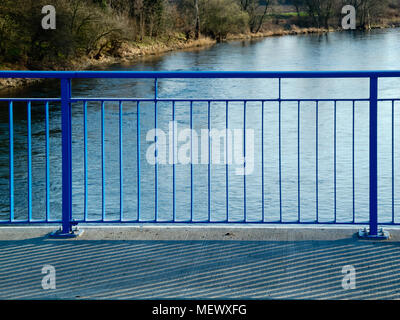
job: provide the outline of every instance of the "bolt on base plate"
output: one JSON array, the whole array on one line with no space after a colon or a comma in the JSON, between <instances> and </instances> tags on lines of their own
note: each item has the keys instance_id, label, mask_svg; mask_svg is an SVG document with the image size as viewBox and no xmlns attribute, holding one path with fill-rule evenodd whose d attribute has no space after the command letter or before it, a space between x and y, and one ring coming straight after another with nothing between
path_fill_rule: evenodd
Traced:
<instances>
[{"instance_id":1,"label":"bolt on base plate","mask_svg":"<svg viewBox=\"0 0 400 320\"><path fill-rule=\"evenodd\" d=\"M61 227L60 229L53 232L49 234L49 237L52 238L73 238L81 236L83 234L84 230L81 230L77 228L68 233L63 233Z\"/></svg>"},{"instance_id":2,"label":"bolt on base plate","mask_svg":"<svg viewBox=\"0 0 400 320\"><path fill-rule=\"evenodd\" d=\"M366 229L368 228L363 228L365 229L360 229L358 233L358 237L361 239L374 240L386 240L390 238L390 236L389 232L383 230L382 228L378 230L378 234L376 235L370 235L368 230Z\"/></svg>"}]
</instances>

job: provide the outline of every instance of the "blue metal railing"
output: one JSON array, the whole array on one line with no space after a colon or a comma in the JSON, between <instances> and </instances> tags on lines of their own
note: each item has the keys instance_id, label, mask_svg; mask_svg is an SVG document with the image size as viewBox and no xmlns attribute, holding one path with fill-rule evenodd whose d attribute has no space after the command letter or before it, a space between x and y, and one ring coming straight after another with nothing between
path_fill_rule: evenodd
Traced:
<instances>
[{"instance_id":1,"label":"blue metal railing","mask_svg":"<svg viewBox=\"0 0 400 320\"><path fill-rule=\"evenodd\" d=\"M26 223L62 223L62 231L66 234L70 233L74 224L96 222L135 223L156 222L171 223L218 222L229 223L229 187L228 162L225 166L225 182L226 212L225 219L221 221L211 221L211 213L210 136L208 136L207 207L208 216L206 220L194 221L193 160L190 164L190 219L186 221L176 221L176 169L174 160L172 177L173 219L168 221L160 221L158 213L158 166L156 161L154 168L154 196L155 220L141 220L141 189L140 132L141 128L140 111L141 103L148 102L154 103L154 127L158 128L157 117L157 105L161 102L172 102L172 120L175 121L175 103L184 101L190 103L190 128L193 128L193 102L207 102L207 125L210 130L210 107L213 102L225 102L225 130L229 128L228 115L230 102L243 102L243 122L246 129L246 105L250 102L258 102L262 104L261 113L261 169L262 217L260 221L251 221L255 223L271 223L265 220L265 195L264 132L264 103L269 102L279 103L278 120L278 128L279 146L278 150L279 172L279 220L272 223L320 223L318 214L319 204L319 166L318 142L319 102L334 102L334 220L329 223L352 224L369 224L371 236L378 236L378 101L391 101L392 107L392 222L383 224L396 224L394 217L395 195L394 160L394 105L400 98L390 99L378 99L378 78L400 78L400 71L365 71L281 72L108 72L86 71L77 72L23 71L0 71L0 78L36 78L59 79L61 83L61 98L0 98L0 101L7 101L9 109L9 219L0 221L5 224ZM270 99L198 99L158 98L158 79L201 79L277 79L279 86L278 98ZM352 165L353 211L352 220L347 222L338 222L336 213L337 199L336 189L337 179L336 173L337 169L336 154L337 142L336 131L337 103L343 101L352 102ZM315 134L316 138L315 198L316 204L316 220L311 222L301 221L300 191L301 187L300 160L300 106L302 102L313 102L316 106ZM297 164L298 170L297 189L297 220L289 222L282 220L282 113L281 106L283 102L297 102ZM361 99L282 99L282 86L281 79L295 79L334 78L340 79L349 78L369 78L369 98ZM354 157L354 116L355 102L369 102L369 222L355 222L354 177L355 164ZM71 80L78 78L154 79L154 98L76 98L71 96ZM13 102L25 102L27 106L27 141L28 163L27 172L28 194L28 220L16 220L14 214L14 147ZM137 198L137 220L125 220L123 209L123 179L124 175L122 122L123 114L122 109L125 102L136 102L137 114L136 136ZM88 220L88 184L87 180L88 164L87 151L88 147L87 134L87 104L94 101L101 102L101 220ZM42 220L32 220L32 173L31 108L32 102L45 103L45 162L46 218ZM119 219L106 220L105 133L104 112L105 102L119 103L118 137L119 151ZM62 220L50 220L49 208L50 204L49 165L49 103L61 103L62 139ZM71 103L83 103L84 185L84 214L81 220L73 219L72 196L72 124ZM246 175L243 175L243 204L244 218L243 222L247 222L247 196ZM246 130L244 130L243 153L246 157ZM191 161L193 156L191 136Z\"/></svg>"}]
</instances>

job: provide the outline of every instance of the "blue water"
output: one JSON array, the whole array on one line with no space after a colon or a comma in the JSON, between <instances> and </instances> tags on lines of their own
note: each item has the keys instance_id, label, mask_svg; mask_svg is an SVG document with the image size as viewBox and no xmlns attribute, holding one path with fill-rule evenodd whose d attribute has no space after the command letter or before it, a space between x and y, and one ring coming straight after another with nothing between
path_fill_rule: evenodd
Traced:
<instances>
[{"instance_id":1,"label":"blue water","mask_svg":"<svg viewBox=\"0 0 400 320\"><path fill-rule=\"evenodd\" d=\"M218 44L206 49L176 52L140 61L134 64L111 65L110 70L231 70L305 71L312 70L387 70L400 69L400 29L389 29L365 32L276 37L253 41L238 41ZM298 209L298 157L297 132L298 118L296 102L282 102L281 152L281 191L282 197L280 202L279 172L278 103L266 102L264 108L264 212L266 222L279 220L281 212L283 221L297 221ZM160 98L278 98L278 80L268 80L192 80L159 80L158 92ZM334 102L320 102L318 116L318 221L332 221L335 213L334 196ZM316 203L316 105L312 102L303 102L300 107L300 208L302 221L315 221L317 212ZM352 102L337 102L337 168L336 211L337 221L350 222L353 216L352 125ZM344 98L361 99L369 97L369 84L367 79L334 79L302 80L282 80L282 98ZM118 130L118 103L105 103L105 206L107 219L118 219L120 212L120 202ZM356 221L366 221L368 214L368 102L356 102L355 109L354 213ZM137 219L136 104L126 102L123 107L123 215L125 219ZM381 102L379 106L379 212L381 222L392 220L392 103ZM88 219L101 218L101 120L99 103L88 103ZM251 221L260 220L262 216L261 153L261 102L248 102L246 106L246 128L254 130L254 172L246 177L246 205L247 219ZM43 219L45 215L45 174L44 105L33 103L32 108L32 137L33 219ZM149 80L80 79L73 81L73 97L130 97L151 98L154 94L153 82ZM15 144L15 218L27 219L27 182L26 105L16 103L14 112ZM146 161L146 152L151 143L146 141L146 133L154 127L154 103L141 103L140 113L141 123L141 219L154 219L154 167ZM50 214L53 220L61 217L61 151L60 110L58 105L50 105ZM83 159L83 104L73 104L73 204L74 218L82 219L84 206ZM0 217L5 220L9 217L8 187L8 111L6 103L0 103ZM211 165L211 220L224 220L226 213L226 186L225 165ZM193 165L194 220L203 220L208 218L208 165ZM187 220L190 216L190 165L177 164L176 169L176 220ZM158 165L158 219L165 220L172 219L172 165ZM235 175L235 166L229 167L229 220L241 221L244 217L243 176ZM25 97L59 97L58 83L51 81L13 92L3 92L2 96ZM395 103L395 190L400 190L399 171L400 103ZM382 79L379 83L379 98L400 98L400 81L396 79ZM207 127L207 102L194 102L193 107L194 127L198 133ZM229 128L243 129L243 103L229 103ZM225 127L225 103L211 103L211 128L221 129ZM158 127L167 132L172 115L172 103L158 103ZM189 102L176 103L176 118L179 130L189 127ZM399 216L400 198L395 195L395 216Z\"/></svg>"}]
</instances>

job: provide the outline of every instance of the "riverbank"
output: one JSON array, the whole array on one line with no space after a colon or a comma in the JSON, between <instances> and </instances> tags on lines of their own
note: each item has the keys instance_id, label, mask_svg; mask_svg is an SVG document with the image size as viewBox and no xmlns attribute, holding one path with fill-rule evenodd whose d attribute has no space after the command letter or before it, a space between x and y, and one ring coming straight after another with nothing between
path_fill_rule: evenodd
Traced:
<instances>
[{"instance_id":1,"label":"riverbank","mask_svg":"<svg viewBox=\"0 0 400 320\"><path fill-rule=\"evenodd\" d=\"M204 49L214 45L218 42L208 37L202 37L197 40L191 39L187 40L183 34L175 34L175 35L157 39L146 38L141 42L124 42L117 51L112 54L104 54L97 58L83 57L77 60L69 61L68 66L54 66L53 70L57 71L66 70L87 70L106 69L115 64L133 64L139 60L161 55L174 51L196 49ZM311 27L305 28L301 28L295 25L285 28L279 25L269 25L267 31L261 31L257 33L233 34L229 34L224 41L250 40L271 37L293 35L322 34L332 32L342 31L342 29L335 29L315 28ZM0 91L12 90L27 86L41 81L41 79L0 79ZM26 68L16 65L1 66L1 70L26 70ZM376 26L372 26L373 29L378 28L391 28L400 27L400 22Z\"/></svg>"},{"instance_id":2,"label":"riverbank","mask_svg":"<svg viewBox=\"0 0 400 320\"><path fill-rule=\"evenodd\" d=\"M300 28L294 25L287 29L279 28L271 29L267 31L261 31L257 33L237 34L232 34L227 37L226 41L239 40L247 40L259 38L263 38L281 36L293 35L316 34L323 34L323 33L339 31L338 29L334 29L316 28L308 27L310 28Z\"/></svg>"},{"instance_id":3,"label":"riverbank","mask_svg":"<svg viewBox=\"0 0 400 320\"><path fill-rule=\"evenodd\" d=\"M138 60L147 57L164 54L168 52L188 49L201 48L205 48L214 45L216 41L207 37L203 37L197 40L186 40L182 35L176 35L172 38L152 39L146 39L142 42L124 42L118 50L113 55L105 54L98 58L83 57L77 60L71 60L67 66L55 66L51 69L55 71L80 70L88 70L102 68L106 68L111 65L117 63L133 63ZM39 82L42 80L40 79L0 79L0 90L15 89ZM2 70L28 70L17 65L7 65L6 67L2 67Z\"/></svg>"},{"instance_id":4,"label":"riverbank","mask_svg":"<svg viewBox=\"0 0 400 320\"><path fill-rule=\"evenodd\" d=\"M174 51L185 50L199 48L204 49L217 43L217 41L208 37L203 37L197 40L192 39L186 40L182 34L177 34L172 37L168 37L159 39L146 39L142 42L124 42L116 53L112 55L103 54L99 59L84 57L78 60L72 60L68 67L54 67L54 70L77 70L106 69L113 64L120 63L128 63L132 64L141 59L163 54ZM329 30L314 28L299 28L296 26L291 26L290 30L286 30L278 26L276 28L266 31L256 33L236 34L230 34L224 41L242 40L278 36L319 33L325 33ZM0 91L11 89L16 89L42 81L39 79L0 79ZM26 70L17 65L9 65L1 70Z\"/></svg>"}]
</instances>

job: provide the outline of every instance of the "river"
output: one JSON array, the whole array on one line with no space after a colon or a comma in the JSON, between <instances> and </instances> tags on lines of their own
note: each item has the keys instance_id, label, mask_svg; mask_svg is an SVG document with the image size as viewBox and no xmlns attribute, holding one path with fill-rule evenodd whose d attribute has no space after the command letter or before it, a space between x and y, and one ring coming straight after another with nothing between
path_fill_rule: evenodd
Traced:
<instances>
[{"instance_id":1,"label":"river","mask_svg":"<svg viewBox=\"0 0 400 320\"><path fill-rule=\"evenodd\" d=\"M145 59L130 65L118 64L110 66L107 70L227 70L265 71L354 70L389 70L400 69L400 29L383 29L366 32L341 32L318 35L305 35L274 37L250 41L235 41L220 43L208 48L174 52ZM356 221L365 221L368 216L368 103L356 102L354 112L355 137L354 170L355 191L353 204L352 135L352 102L337 102L336 214L338 221L351 221L354 207ZM278 94L278 80L179 80L159 80L158 95L162 98L276 98ZM302 221L314 221L316 217L316 103L303 102L300 109L300 205ZM333 152L334 102L320 102L318 117L318 221L332 221L335 213L334 193ZM283 222L297 220L298 209L297 102L282 102L282 197L281 201ZM276 221L280 218L279 177L278 103L265 102L264 129L264 212L266 221ZM368 98L368 80L345 79L294 80L282 80L282 98ZM136 104L126 102L123 107L123 213L124 219L137 219ZM105 200L107 219L119 218L119 194L118 103L105 103ZM45 116L43 104L32 103L32 211L34 219L43 219L46 211L45 146ZM101 218L101 120L99 103L88 103L88 219ZM379 197L380 221L390 221L392 212L391 103L381 102L379 106ZM248 221L260 220L262 215L261 156L261 102L248 102L246 106L246 128L254 130L254 172L246 177L246 208ZM150 98L154 94L152 80L89 79L73 80L73 97L131 97ZM15 218L27 219L27 128L26 104L15 103L14 119L15 167ZM146 161L146 154L151 142L146 142L146 133L154 127L154 103L142 103L140 108L141 128L141 219L154 219L154 167ZM61 138L59 105L50 105L50 213L53 220L61 217ZM84 210L83 139L83 104L73 104L73 218L82 219ZM8 103L0 102L0 219L9 218L8 181ZM211 165L211 220L224 220L226 212L225 165ZM193 165L194 220L204 220L208 217L207 164ZM190 216L190 165L177 164L176 169L176 220L187 220ZM158 217L162 220L172 219L172 165L159 165L158 180ZM229 170L229 216L232 221L243 221L243 176L236 175L232 165ZM49 81L12 92L12 97L59 97L58 82ZM400 82L396 79L384 79L379 82L379 98L400 98ZM194 129L198 132L207 127L207 102L193 103ZM221 129L225 127L225 103L214 102L210 108L211 128ZM243 128L243 103L229 103L229 128ZM175 116L179 130L189 127L189 102L176 103ZM171 103L158 103L158 126L166 132L172 116ZM399 140L400 130L395 132L395 190L399 190L400 184ZM395 127L400 128L400 105L395 103ZM400 200L398 195L395 199L395 212L399 212Z\"/></svg>"}]
</instances>

